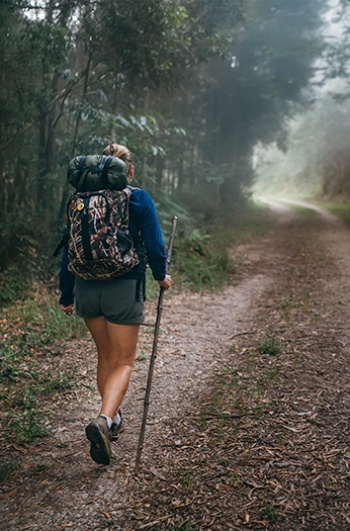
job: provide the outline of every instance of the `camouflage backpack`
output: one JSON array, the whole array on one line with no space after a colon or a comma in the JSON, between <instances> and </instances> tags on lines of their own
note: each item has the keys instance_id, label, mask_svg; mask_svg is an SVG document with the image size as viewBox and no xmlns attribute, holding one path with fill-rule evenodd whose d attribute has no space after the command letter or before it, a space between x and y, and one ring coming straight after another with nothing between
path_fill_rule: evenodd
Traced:
<instances>
[{"instance_id":1,"label":"camouflage backpack","mask_svg":"<svg viewBox=\"0 0 350 531\"><path fill-rule=\"evenodd\" d=\"M68 268L71 273L84 279L108 279L122 275L134 267L140 262L129 232L129 202L133 189L127 185L127 169L125 163L119 159L112 157L89 156L87 157L77 157L70 162L67 173L68 180L78 188L68 201L67 210L67 226L65 244L68 256Z\"/></svg>"},{"instance_id":2,"label":"camouflage backpack","mask_svg":"<svg viewBox=\"0 0 350 531\"><path fill-rule=\"evenodd\" d=\"M76 192L69 200L67 213L68 221L68 268L70 272L84 279L109 279L122 275L134 267L140 262L130 235L128 226L129 220L129 200L133 190L127 186L123 191L103 190L91 192Z\"/></svg>"}]
</instances>

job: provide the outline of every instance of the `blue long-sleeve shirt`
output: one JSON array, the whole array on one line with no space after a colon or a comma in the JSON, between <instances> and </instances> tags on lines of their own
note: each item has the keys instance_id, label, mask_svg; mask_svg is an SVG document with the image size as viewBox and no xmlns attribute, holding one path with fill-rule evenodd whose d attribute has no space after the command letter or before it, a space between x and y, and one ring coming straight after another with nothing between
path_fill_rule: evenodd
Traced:
<instances>
[{"instance_id":1,"label":"blue long-sleeve shirt","mask_svg":"<svg viewBox=\"0 0 350 531\"><path fill-rule=\"evenodd\" d=\"M152 271L154 279L159 281L164 279L166 275L166 253L162 233L153 201L146 191L139 189L135 189L131 195L129 206L129 226L130 234L137 248L142 241L146 252L147 261ZM61 291L60 304L67 306L74 303L74 290L75 276L68 271L68 259L66 249L63 252L59 278ZM141 279L144 274L144 266L140 263L127 273L119 277L125 279Z\"/></svg>"}]
</instances>

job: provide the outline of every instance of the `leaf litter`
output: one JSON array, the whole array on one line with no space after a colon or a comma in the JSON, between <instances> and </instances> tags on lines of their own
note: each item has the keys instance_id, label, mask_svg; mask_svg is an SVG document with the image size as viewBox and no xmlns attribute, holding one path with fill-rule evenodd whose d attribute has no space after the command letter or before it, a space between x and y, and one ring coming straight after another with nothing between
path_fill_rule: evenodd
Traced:
<instances>
[{"instance_id":1,"label":"leaf litter","mask_svg":"<svg viewBox=\"0 0 350 531\"><path fill-rule=\"evenodd\" d=\"M114 446L111 467L100 467L90 461L84 434L84 426L96 412L98 398L95 387L95 356L91 341L85 339L60 345L62 355L46 353L45 361L56 370L76 370L77 387L62 393L53 404L47 397L42 406L54 428L54 437L23 445L7 445L2 452L7 456L19 456L21 466L2 486L0 517L8 529L136 529L202 530L249 529L346 530L350 528L349 489L349 424L350 380L348 376L349 333L347 326L350 310L348 288L350 268L349 230L342 225L328 220L304 220L291 210L283 213L273 232L265 238L240 249L240 265L229 286L221 292L204 294L183 293L167 298L164 310L140 473L135 478L133 471L142 413L144 392L152 341L152 329L148 326L142 329L140 351L147 357L137 363L123 409L127 429ZM264 352L263 342L266 337L275 338L279 348ZM147 323L151 322L156 308L154 302L147 307Z\"/></svg>"}]
</instances>

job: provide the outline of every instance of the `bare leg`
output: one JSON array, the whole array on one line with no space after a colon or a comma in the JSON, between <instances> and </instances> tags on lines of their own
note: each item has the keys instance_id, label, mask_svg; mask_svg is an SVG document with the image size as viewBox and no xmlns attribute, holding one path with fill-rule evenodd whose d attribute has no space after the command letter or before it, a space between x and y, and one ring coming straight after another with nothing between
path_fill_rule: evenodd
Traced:
<instances>
[{"instance_id":1,"label":"bare leg","mask_svg":"<svg viewBox=\"0 0 350 531\"><path fill-rule=\"evenodd\" d=\"M98 354L97 383L102 400L102 405L100 413L109 417L113 418L117 412L128 387L134 363L140 325L119 325L108 322L104 317L90 319L85 319L86 324L96 344Z\"/></svg>"}]
</instances>

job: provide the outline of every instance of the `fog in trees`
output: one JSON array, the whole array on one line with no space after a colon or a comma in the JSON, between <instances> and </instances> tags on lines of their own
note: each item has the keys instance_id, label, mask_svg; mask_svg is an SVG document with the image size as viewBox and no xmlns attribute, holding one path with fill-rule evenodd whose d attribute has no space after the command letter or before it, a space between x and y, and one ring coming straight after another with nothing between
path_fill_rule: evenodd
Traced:
<instances>
[{"instance_id":1,"label":"fog in trees","mask_svg":"<svg viewBox=\"0 0 350 531\"><path fill-rule=\"evenodd\" d=\"M349 71L349 45L350 11L347 2L334 0L329 2L322 13L322 24L319 29L319 34L322 41L322 52L312 65L313 73L303 94L304 102L294 105L292 114L286 124L286 138L282 147L276 142L266 145L259 143L255 146L254 161L256 172L256 180L254 188L256 195L285 196L304 198L323 197L344 200L348 199L350 191L350 160L348 147L350 102Z\"/></svg>"},{"instance_id":2,"label":"fog in trees","mask_svg":"<svg viewBox=\"0 0 350 531\"><path fill-rule=\"evenodd\" d=\"M346 151L347 120L349 7L344 1L246 0L97 0L46 2L3 0L0 9L1 71L0 167L2 186L0 198L0 267L4 269L22 257L34 262L43 249L52 246L62 228L69 189L66 180L67 162L77 154L100 153L103 146L113 139L126 144L133 150L137 171L137 184L149 190L155 198L162 218L167 219L174 207L187 222L196 217L204 225L235 212L249 201L254 187L275 188L322 193L347 193L348 165Z\"/></svg>"}]
</instances>

